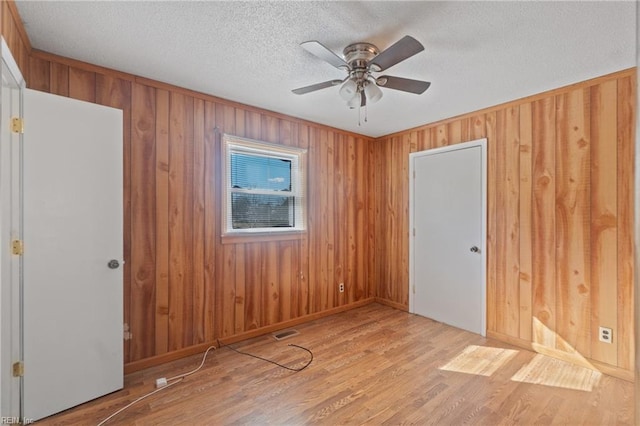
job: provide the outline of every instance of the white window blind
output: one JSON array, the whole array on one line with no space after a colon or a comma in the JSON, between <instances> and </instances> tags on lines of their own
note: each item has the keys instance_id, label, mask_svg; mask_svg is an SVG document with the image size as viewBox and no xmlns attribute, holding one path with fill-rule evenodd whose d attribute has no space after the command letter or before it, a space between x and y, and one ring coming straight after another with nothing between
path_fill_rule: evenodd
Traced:
<instances>
[{"instance_id":1,"label":"white window blind","mask_svg":"<svg viewBox=\"0 0 640 426\"><path fill-rule=\"evenodd\" d=\"M224 135L223 140L225 152L226 191L225 216L225 233L277 232L288 231L304 230L304 174L302 168L302 156L305 151L301 149L271 144L232 136Z\"/></svg>"}]
</instances>

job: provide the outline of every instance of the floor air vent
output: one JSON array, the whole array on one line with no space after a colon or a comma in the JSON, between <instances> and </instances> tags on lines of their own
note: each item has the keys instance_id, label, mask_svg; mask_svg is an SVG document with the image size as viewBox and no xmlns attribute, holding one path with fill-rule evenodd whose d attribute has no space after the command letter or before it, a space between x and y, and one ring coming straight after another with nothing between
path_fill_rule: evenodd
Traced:
<instances>
[{"instance_id":1,"label":"floor air vent","mask_svg":"<svg viewBox=\"0 0 640 426\"><path fill-rule=\"evenodd\" d=\"M298 330L293 329L289 329L291 330L284 330L273 334L274 338L277 340L281 340L295 336L299 334Z\"/></svg>"}]
</instances>

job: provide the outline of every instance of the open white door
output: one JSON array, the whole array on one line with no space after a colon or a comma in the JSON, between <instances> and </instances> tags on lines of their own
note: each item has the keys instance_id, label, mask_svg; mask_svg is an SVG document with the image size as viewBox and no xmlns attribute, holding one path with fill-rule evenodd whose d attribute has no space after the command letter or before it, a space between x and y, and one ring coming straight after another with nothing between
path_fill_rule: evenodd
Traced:
<instances>
[{"instance_id":1,"label":"open white door","mask_svg":"<svg viewBox=\"0 0 640 426\"><path fill-rule=\"evenodd\" d=\"M123 387L123 309L122 138L122 111L111 108L26 89L24 99L25 128L24 132L23 193L24 242L23 271L23 417L36 420L119 389Z\"/></svg>"},{"instance_id":2,"label":"open white door","mask_svg":"<svg viewBox=\"0 0 640 426\"><path fill-rule=\"evenodd\" d=\"M486 259L485 250L486 230L486 139L410 154L410 171L413 178L410 191L410 223L413 230L410 240L410 304L411 312L460 328L483 335L486 333Z\"/></svg>"}]
</instances>

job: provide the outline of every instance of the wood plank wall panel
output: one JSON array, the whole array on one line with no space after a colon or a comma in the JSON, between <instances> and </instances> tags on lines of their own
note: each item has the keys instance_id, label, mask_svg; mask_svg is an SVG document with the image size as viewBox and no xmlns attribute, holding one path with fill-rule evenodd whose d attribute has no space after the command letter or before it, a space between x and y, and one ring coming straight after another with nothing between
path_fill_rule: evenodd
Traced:
<instances>
[{"instance_id":1,"label":"wood plank wall panel","mask_svg":"<svg viewBox=\"0 0 640 426\"><path fill-rule=\"evenodd\" d=\"M331 193L325 192L322 198L322 216L320 233L323 235L323 242L321 245L322 258L321 289L327 289L322 292L320 310L325 310L334 303L336 291L334 280L335 271L334 268L335 262L334 255L335 251L334 232L334 223L340 213L333 208L334 204L334 199ZM334 173L331 173L330 168L335 162L334 157L334 137L327 131L321 130L321 142L326 148L321 155L323 162L324 177L323 182L329 187L333 186L334 178Z\"/></svg>"},{"instance_id":2,"label":"wood plank wall panel","mask_svg":"<svg viewBox=\"0 0 640 426\"><path fill-rule=\"evenodd\" d=\"M591 88L591 144L592 148L591 163L591 260L592 332L594 336L598 336L598 326L604 326L614 329L614 336L617 336L617 243L617 192L616 188L617 170L617 80L611 80ZM602 343L597 338L592 340L592 358L615 365L617 361L617 345Z\"/></svg>"},{"instance_id":3,"label":"wood plank wall panel","mask_svg":"<svg viewBox=\"0 0 640 426\"><path fill-rule=\"evenodd\" d=\"M353 274L348 284L355 290L348 293L349 303L369 297L368 290L369 286L367 277L369 248L368 237L368 229L373 228L367 221L368 215L367 204L368 206L368 195L369 191L367 171L368 157L368 144L364 138L357 137L353 139L352 145L355 152L350 159L351 163L354 164L355 176L353 179L353 184L349 198L352 202L351 207L355 202L355 215L354 222L349 221L350 230L355 236L354 242L355 246L350 248L350 254L355 260L352 265L353 269Z\"/></svg>"},{"instance_id":4,"label":"wood plank wall panel","mask_svg":"<svg viewBox=\"0 0 640 426\"><path fill-rule=\"evenodd\" d=\"M399 191L398 193L401 197L401 203L405 209L396 212L396 217L398 221L405 221L406 225L402 226L399 230L397 237L398 244L397 248L401 255L401 261L398 266L401 272L401 279L406 283L409 279L409 246L401 243L408 240L409 234L409 226L407 218L409 217L409 196L408 191ZM399 170L399 174L403 180L403 187L407 188L410 180L409 175L409 165L408 158L410 151L410 139L399 138L398 142L402 148L401 156L404 160L400 161L401 166ZM398 292L397 297L402 300L407 304L409 299L409 288L400 288Z\"/></svg>"},{"instance_id":5,"label":"wood plank wall panel","mask_svg":"<svg viewBox=\"0 0 640 426\"><path fill-rule=\"evenodd\" d=\"M633 338L634 332L633 323L628 322L628 318L633 318L633 304L629 302L634 301L633 287L628 285L634 278L634 267L633 256L627 255L634 252L633 236L634 232L633 217L634 190L633 186L634 172L633 167L635 132L633 124L635 119L636 91L633 76L618 78L618 107L617 111L618 129L617 153L618 157L617 179L618 185L618 325L618 338L616 342L618 346L618 366L628 370L633 369L633 361L634 355Z\"/></svg>"},{"instance_id":6,"label":"wood plank wall panel","mask_svg":"<svg viewBox=\"0 0 640 426\"><path fill-rule=\"evenodd\" d=\"M124 235L131 235L131 195L126 183L131 180L131 150L132 118L131 110L132 102L132 85L130 81L111 76L99 75L96 79L96 103L120 109L123 113L123 207L123 229ZM131 300L129 280L131 273L131 265L125 262L123 266L124 282L124 322L130 325L130 306ZM131 258L131 238L123 238L123 254L125 259ZM126 353L128 352L132 340L125 340Z\"/></svg>"},{"instance_id":7,"label":"wood plank wall panel","mask_svg":"<svg viewBox=\"0 0 640 426\"><path fill-rule=\"evenodd\" d=\"M569 347L573 347L585 356L589 357L591 352L590 299L590 248L589 235L590 219L589 204L590 182L590 150L589 91L584 89L577 90L556 96L557 125L556 164L556 233L557 237L556 250L556 296L558 300L557 319L557 330Z\"/></svg>"},{"instance_id":8,"label":"wood plank wall panel","mask_svg":"<svg viewBox=\"0 0 640 426\"><path fill-rule=\"evenodd\" d=\"M216 296L216 312L218 317L219 336L225 337L234 334L234 317L243 316L242 322L249 324L249 329L259 327L259 298L252 297L259 289L259 275L253 282L249 274L249 282L256 283L247 289L246 300L246 310L242 312L242 304L236 303L238 286L244 288L244 282L237 281L235 274L236 270L233 266L232 258L235 254L236 245L228 244L221 248L222 256L218 266L216 280L219 284ZM223 129L232 134L245 135L251 131L245 131L245 118L243 113L230 106L216 104L216 121L218 129ZM223 182L223 171L219 170L219 182ZM240 310L236 316L236 307ZM218 219L222 221L222 214ZM260 262L258 257L255 262ZM221 149L219 144L218 149Z\"/></svg>"},{"instance_id":9,"label":"wood plank wall panel","mask_svg":"<svg viewBox=\"0 0 640 426\"><path fill-rule=\"evenodd\" d=\"M378 235L381 227L375 225L380 218L379 212L383 196L374 193L382 188L377 179L381 173L375 169L381 156L377 155L381 144L376 141L372 143L369 143L366 155L368 166L366 186L368 190L369 201L366 208L366 221L371 225L367 227L366 243L368 248L367 253L367 267L365 272L368 276L367 284L370 297L379 296L377 283L379 274L379 271L386 265L377 263L376 259L380 259L379 255L384 242Z\"/></svg>"},{"instance_id":10,"label":"wood plank wall panel","mask_svg":"<svg viewBox=\"0 0 640 426\"><path fill-rule=\"evenodd\" d=\"M532 173L533 189L533 220L532 224L534 237L533 246L533 260L535 271L533 277L533 342L548 347L555 347L556 343L556 296L555 285L556 265L555 190L555 98L551 96L534 102L532 106L534 135L533 146L533 169ZM497 310L504 309L498 305Z\"/></svg>"},{"instance_id":11,"label":"wood plank wall panel","mask_svg":"<svg viewBox=\"0 0 640 426\"><path fill-rule=\"evenodd\" d=\"M334 179L333 186L337 188L333 195L333 208L330 210L339 215L334 214L333 232L334 244L334 256L335 260L333 278L335 306L340 306L344 305L345 299L345 294L339 292L339 284L345 282L345 273L347 265L346 248L349 236L346 231L347 212L345 200L346 184L345 178L347 161L346 140L342 135L335 135L334 142L333 157L338 169L337 173L333 177Z\"/></svg>"},{"instance_id":12,"label":"wood plank wall panel","mask_svg":"<svg viewBox=\"0 0 640 426\"><path fill-rule=\"evenodd\" d=\"M409 274L408 239L409 235L409 196L408 187L409 183L408 160L413 139L409 134L407 137L397 136L378 140L375 145L377 149L372 168L376 171L376 186L375 195L388 194L376 207L375 223L382 226L376 226L376 258L375 263L377 267L377 296L407 307L409 300L409 291L408 286L396 285L397 279L408 284ZM441 130L441 140L446 139L446 125ZM417 136L415 136L414 148L418 146ZM380 263L379 258L390 259ZM385 241L384 245L379 243Z\"/></svg>"},{"instance_id":13,"label":"wood plank wall panel","mask_svg":"<svg viewBox=\"0 0 640 426\"><path fill-rule=\"evenodd\" d=\"M316 262L310 262L310 232L307 232L300 242L298 255L300 268L298 280L300 290L297 298L298 303L297 308L299 316L309 315L310 311L311 290L309 284L310 266ZM310 128L307 124L299 123L298 126L297 146L307 150L307 154L303 158L307 171L307 177L312 176L317 176L314 167L315 162L310 162L311 153L310 138ZM313 210L312 206L316 197L312 197L310 191L309 179L306 179L303 184L307 195L307 227L310 231L316 228L310 221L309 216Z\"/></svg>"},{"instance_id":14,"label":"wood plank wall panel","mask_svg":"<svg viewBox=\"0 0 640 426\"><path fill-rule=\"evenodd\" d=\"M497 175L498 147L498 143L488 143L487 152L487 229L486 234L487 263L486 267L487 273L487 329L492 330L497 329L498 306L497 303L497 282L496 278L497 272L497 258L496 253L497 225L496 221L497 211L496 203L497 197L496 193L497 187L496 179ZM496 141L496 112L494 111L486 114L483 122L485 126L481 137Z\"/></svg>"},{"instance_id":15,"label":"wood plank wall panel","mask_svg":"<svg viewBox=\"0 0 640 426\"><path fill-rule=\"evenodd\" d=\"M155 299L156 285L156 215L154 210L156 192L155 188L156 162L155 153L156 113L155 108L156 104L155 91L151 88L134 84L132 107L131 163L137 166L132 168L130 180L131 194L131 248L130 261L125 258L125 265L131 262L130 306L129 325L133 338L131 342L131 359L138 359L152 356L155 351L155 319L156 303Z\"/></svg>"},{"instance_id":16,"label":"wood plank wall panel","mask_svg":"<svg viewBox=\"0 0 640 426\"><path fill-rule=\"evenodd\" d=\"M94 72L72 67L70 67L68 72L69 90L69 97L89 102L95 102L96 73Z\"/></svg>"},{"instance_id":17,"label":"wood plank wall panel","mask_svg":"<svg viewBox=\"0 0 640 426\"><path fill-rule=\"evenodd\" d=\"M443 146L486 137L488 141L487 296L487 324L490 335L509 341L573 353L625 370L633 369L633 249L632 240L633 151L635 106L635 73L632 69L444 121L380 138L372 144L369 181L374 187L370 220L374 225L375 245L371 252L375 266L370 269L376 276L377 296L397 305L408 307L408 280L406 272L408 237L402 232L408 228L408 176L404 169L410 152ZM599 343L597 333L599 324L613 329L614 344Z\"/></svg>"},{"instance_id":18,"label":"wood plank wall panel","mask_svg":"<svg viewBox=\"0 0 640 426\"><path fill-rule=\"evenodd\" d=\"M155 321L155 339L154 346L156 355L164 354L169 351L169 340L168 336L169 324L169 236L168 232L169 212L169 165L170 161L169 150L169 93L165 90L155 90L155 105L147 107L155 110L155 214L155 235L156 241L155 278L155 309L150 313ZM143 90L144 86L136 85L139 90Z\"/></svg>"},{"instance_id":19,"label":"wood plank wall panel","mask_svg":"<svg viewBox=\"0 0 640 426\"><path fill-rule=\"evenodd\" d=\"M341 304L353 303L356 291L355 284L357 280L355 276L357 266L356 243L357 236L355 230L358 223L357 218L358 201L354 200L356 202L346 202L345 220L341 225L341 231L346 234L346 239L342 239L344 246L346 260L343 273L345 285L349 287L345 289L346 293L341 294ZM356 155L355 137L350 136L345 138L342 154L345 161L345 166L346 170L345 174L344 191L342 195L345 200L353 200L356 195L355 186L357 180L363 178L357 174L355 159Z\"/></svg>"},{"instance_id":20,"label":"wood plank wall panel","mask_svg":"<svg viewBox=\"0 0 640 426\"><path fill-rule=\"evenodd\" d=\"M51 93L56 94L62 96L69 96L69 67L62 64L54 63L52 61L51 66L51 72L50 70L51 80L50 87Z\"/></svg>"},{"instance_id":21,"label":"wood plank wall panel","mask_svg":"<svg viewBox=\"0 0 640 426\"><path fill-rule=\"evenodd\" d=\"M220 149L219 139L216 124L216 103L209 101L205 101L204 134L205 145L204 154L204 161L205 169L203 185L205 201L204 209L204 253L204 291L205 311L203 323L204 339L207 342L213 341L217 336L216 331L216 309L215 304L217 287L216 283L217 259L221 256L216 256L218 243L214 236L218 236L221 217L219 187L216 183L221 181L218 153ZM244 317L236 315L236 331L244 331ZM244 268L244 258L239 258L238 268ZM245 303L242 299L235 303Z\"/></svg>"},{"instance_id":22,"label":"wood plank wall panel","mask_svg":"<svg viewBox=\"0 0 640 426\"><path fill-rule=\"evenodd\" d=\"M376 162L377 171L384 171L384 174L380 173L378 178L381 183L378 187L381 194L386 194L386 201L380 208L380 218L378 223L383 223L375 245L380 245L382 257L386 257L388 253L397 253L397 245L404 243L397 240L397 232L401 232L403 224L395 224L395 212L405 208L398 199L398 191L394 191L394 185L400 183L402 178L398 176L397 170L401 168L400 159L401 155L396 154L398 147L396 139L392 138L382 142L382 154ZM397 292L403 288L392 284L394 274L400 277L402 273L399 268L389 268L382 262L377 277L377 296L394 301L407 302L398 297ZM396 254L395 260L401 260Z\"/></svg>"},{"instance_id":23,"label":"wood plank wall panel","mask_svg":"<svg viewBox=\"0 0 640 426\"><path fill-rule=\"evenodd\" d=\"M193 253L193 263L202 267L193 268L193 315L191 320L193 329L193 344L205 343L204 324L206 316L205 281L205 272L204 268L205 258L205 239L199 236L204 235L205 211L205 145L204 134L205 130L204 121L205 117L204 100L195 98L194 103L193 138L193 185L194 189L193 196L193 231L192 235Z\"/></svg>"},{"instance_id":24,"label":"wood plank wall panel","mask_svg":"<svg viewBox=\"0 0 640 426\"><path fill-rule=\"evenodd\" d=\"M519 294L520 298L519 315L520 320L518 334L519 338L525 341L531 341L532 335L532 245L533 238L532 231L532 196L533 192L532 181L532 109L530 103L520 104L520 123L519 128L520 134L519 183L519 234L520 238L519 245Z\"/></svg>"},{"instance_id":25,"label":"wood plank wall panel","mask_svg":"<svg viewBox=\"0 0 640 426\"><path fill-rule=\"evenodd\" d=\"M169 350L179 349L193 345L193 280L195 267L193 260L194 178L193 180L194 154L193 144L194 98L179 93L170 92L170 103L169 155L170 159L169 172L169 284L170 303L169 316Z\"/></svg>"},{"instance_id":26,"label":"wood plank wall panel","mask_svg":"<svg viewBox=\"0 0 640 426\"><path fill-rule=\"evenodd\" d=\"M496 221L504 226L497 227L496 234L496 255L497 269L495 302L504 309L496 311L496 327L504 330L510 335L519 334L519 267L518 263L519 245L519 181L519 111L516 107L498 111L496 118L497 162L507 165L496 170Z\"/></svg>"},{"instance_id":27,"label":"wood plank wall panel","mask_svg":"<svg viewBox=\"0 0 640 426\"><path fill-rule=\"evenodd\" d=\"M48 92L50 91L50 75L51 69L49 62L32 56L29 63L29 74L28 79L30 88L41 91Z\"/></svg>"}]
</instances>

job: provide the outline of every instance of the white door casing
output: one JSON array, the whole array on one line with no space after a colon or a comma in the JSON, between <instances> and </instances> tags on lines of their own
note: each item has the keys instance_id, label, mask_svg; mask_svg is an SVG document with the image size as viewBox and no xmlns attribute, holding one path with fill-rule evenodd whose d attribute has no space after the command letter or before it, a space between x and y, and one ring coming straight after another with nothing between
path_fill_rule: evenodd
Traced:
<instances>
[{"instance_id":1,"label":"white door casing","mask_svg":"<svg viewBox=\"0 0 640 426\"><path fill-rule=\"evenodd\" d=\"M468 330L482 335L486 333L486 139L464 143L410 154L410 269L410 311L456 327Z\"/></svg>"},{"instance_id":2,"label":"white door casing","mask_svg":"<svg viewBox=\"0 0 640 426\"><path fill-rule=\"evenodd\" d=\"M2 57L2 96L0 107L2 114L0 121L0 204L1 208L0 215L0 334L1 346L0 355L0 412L3 417L17 419L20 415L20 378L12 375L12 364L21 360L20 321L20 303L21 256L12 255L11 242L22 238L21 219L21 135L11 131L11 119L22 117L21 98L25 83L22 75L3 37L0 46Z\"/></svg>"},{"instance_id":3,"label":"white door casing","mask_svg":"<svg viewBox=\"0 0 640 426\"><path fill-rule=\"evenodd\" d=\"M112 108L26 89L24 93L24 216L23 340L25 373L23 379L23 417L37 420L123 387L123 313L122 134L122 111ZM111 259L117 260L121 265L114 269L107 267Z\"/></svg>"}]
</instances>

